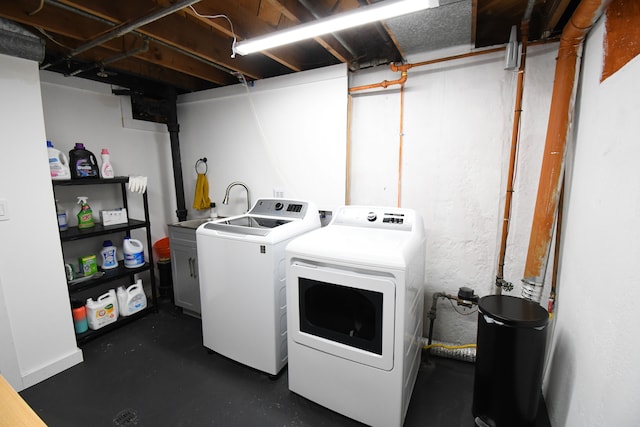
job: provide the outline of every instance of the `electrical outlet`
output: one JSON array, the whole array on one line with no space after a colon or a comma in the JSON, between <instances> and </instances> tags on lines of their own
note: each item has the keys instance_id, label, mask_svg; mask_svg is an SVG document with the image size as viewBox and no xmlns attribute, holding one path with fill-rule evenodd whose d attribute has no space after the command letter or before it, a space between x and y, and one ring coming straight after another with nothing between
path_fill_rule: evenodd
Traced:
<instances>
[{"instance_id":1,"label":"electrical outlet","mask_svg":"<svg viewBox=\"0 0 640 427\"><path fill-rule=\"evenodd\" d=\"M274 188L273 191L273 197L276 198L281 198L281 199L285 197L285 190L281 188Z\"/></svg>"}]
</instances>

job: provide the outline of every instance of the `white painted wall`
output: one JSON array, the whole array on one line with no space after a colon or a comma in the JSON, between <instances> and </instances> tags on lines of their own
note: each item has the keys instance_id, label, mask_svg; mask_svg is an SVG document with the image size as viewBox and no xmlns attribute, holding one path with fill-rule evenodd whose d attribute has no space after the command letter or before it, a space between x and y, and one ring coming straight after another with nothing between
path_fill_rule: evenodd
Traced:
<instances>
[{"instance_id":1,"label":"white painted wall","mask_svg":"<svg viewBox=\"0 0 640 427\"><path fill-rule=\"evenodd\" d=\"M410 69L405 86L401 206L417 210L423 216L427 240L425 305L430 308L433 293L442 291L456 295L459 287L468 285L481 296L491 294L496 275L516 89L516 72L503 70L504 54L497 53ZM504 279L514 283L515 289L510 293L519 297L545 136L557 45L530 47L528 53L519 154ZM353 145L352 204L397 205L400 98L398 86L382 90L353 93ZM477 315L459 315L445 302L438 303L438 315L433 338L452 343L475 343ZM353 74L350 87L397 79L400 75L381 67ZM413 64L431 58L409 58ZM443 57L461 52L437 53ZM469 314L470 310L458 308L461 313Z\"/></svg>"},{"instance_id":2,"label":"white painted wall","mask_svg":"<svg viewBox=\"0 0 640 427\"><path fill-rule=\"evenodd\" d=\"M196 181L195 162L201 158L208 158L208 178L210 199L217 204L219 215L229 216L247 211L245 192L241 187L233 187L229 205L222 205L226 187L233 181L242 181L250 188L252 203L259 197L274 197L273 189L283 189L285 198L313 200L321 209L331 210L344 203L347 102L347 70L344 64L292 75L258 81L251 86L238 85L180 96L178 112L181 129L181 152L184 172L185 196L190 218L207 217L210 211L197 211L192 208Z\"/></svg>"},{"instance_id":3,"label":"white painted wall","mask_svg":"<svg viewBox=\"0 0 640 427\"><path fill-rule=\"evenodd\" d=\"M555 331L545 386L545 395L552 425L572 427L605 426L636 426L640 417L637 397L640 393L640 370L637 363L640 350L640 315L636 303L640 298L640 279L636 271L640 254L640 171L638 167L640 123L638 116L640 109L640 57L635 58L617 73L600 83L603 55L604 20L600 20L587 39L584 55L574 144L568 154L568 182L559 279Z\"/></svg>"},{"instance_id":4,"label":"white painted wall","mask_svg":"<svg viewBox=\"0 0 640 427\"><path fill-rule=\"evenodd\" d=\"M152 242L168 235L167 224L176 221L175 211L176 207L169 135L165 125L132 120L128 98L112 94L112 86L73 77L67 77L51 72L41 71L43 105L47 139L51 140L55 147L68 155L76 142L80 142L101 161L100 155L102 148L108 148L115 175L120 176L148 176L147 191L150 215ZM77 196L84 195L89 196L89 203L94 213L94 217L99 218L99 210L122 207L120 190L113 187L91 187L80 190L76 187L62 188L56 192L60 204L67 212L70 225L75 226L77 222ZM129 193L129 203L130 217L140 219L144 217L142 197L135 193ZM87 241L83 241L78 244L65 246L65 255L72 260L81 255L86 255ZM145 241L144 229L131 233L135 238ZM102 238L92 241L96 254L100 251ZM120 249L123 242L113 242Z\"/></svg>"},{"instance_id":5,"label":"white painted wall","mask_svg":"<svg viewBox=\"0 0 640 427\"><path fill-rule=\"evenodd\" d=\"M36 62L0 55L0 128L3 137L2 152L0 159L0 199L4 199L8 207L8 220L0 221L0 346L0 370L15 389L21 390L53 375L82 361L82 354L76 344L67 289L48 165L38 66Z\"/></svg>"}]
</instances>

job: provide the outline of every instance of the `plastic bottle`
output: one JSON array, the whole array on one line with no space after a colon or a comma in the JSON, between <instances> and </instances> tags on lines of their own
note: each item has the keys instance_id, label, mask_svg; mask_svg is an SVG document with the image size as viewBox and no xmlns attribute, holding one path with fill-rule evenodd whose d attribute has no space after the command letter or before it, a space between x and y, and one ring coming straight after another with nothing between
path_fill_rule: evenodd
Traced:
<instances>
[{"instance_id":1,"label":"plastic bottle","mask_svg":"<svg viewBox=\"0 0 640 427\"><path fill-rule=\"evenodd\" d=\"M103 270L112 269L118 267L118 261L116 255L117 249L113 245L111 240L105 240L103 243L103 248L101 251L101 267Z\"/></svg>"},{"instance_id":2,"label":"plastic bottle","mask_svg":"<svg viewBox=\"0 0 640 427\"><path fill-rule=\"evenodd\" d=\"M54 180L65 180L71 178L69 164L67 157L64 153L54 148L54 147L51 141L47 141L47 145L49 162L51 179Z\"/></svg>"},{"instance_id":3,"label":"plastic bottle","mask_svg":"<svg viewBox=\"0 0 640 427\"><path fill-rule=\"evenodd\" d=\"M119 312L115 289L110 289L108 292L98 297L95 302L92 298L86 299L86 310L88 325L90 329L95 330L117 321Z\"/></svg>"},{"instance_id":4,"label":"plastic bottle","mask_svg":"<svg viewBox=\"0 0 640 427\"><path fill-rule=\"evenodd\" d=\"M85 149L84 144L80 143L76 143L73 149L69 152L71 178L99 178L99 170L97 161L93 153Z\"/></svg>"},{"instance_id":5,"label":"plastic bottle","mask_svg":"<svg viewBox=\"0 0 640 427\"><path fill-rule=\"evenodd\" d=\"M87 201L88 197L84 196L78 196L78 203L81 207L77 215L78 223L78 229L84 229L94 227L95 223L94 222L92 211Z\"/></svg>"},{"instance_id":6,"label":"plastic bottle","mask_svg":"<svg viewBox=\"0 0 640 427\"><path fill-rule=\"evenodd\" d=\"M124 265L128 268L136 268L142 266L145 262L144 255L144 251L142 243L138 240L126 237L123 243Z\"/></svg>"},{"instance_id":7,"label":"plastic bottle","mask_svg":"<svg viewBox=\"0 0 640 427\"><path fill-rule=\"evenodd\" d=\"M142 279L138 279L136 283L126 288L123 286L118 287L117 292L117 297L120 315L123 316L129 316L147 307L147 299L143 288Z\"/></svg>"},{"instance_id":8,"label":"plastic bottle","mask_svg":"<svg viewBox=\"0 0 640 427\"><path fill-rule=\"evenodd\" d=\"M72 314L74 325L75 333L79 334L87 331L88 327L88 323L87 319L86 308L84 304L80 301L71 301L72 310Z\"/></svg>"},{"instance_id":9,"label":"plastic bottle","mask_svg":"<svg viewBox=\"0 0 640 427\"><path fill-rule=\"evenodd\" d=\"M100 170L100 174L103 179L107 179L114 178L115 175L110 161L110 155L108 149L103 148L101 154L102 160L102 164Z\"/></svg>"},{"instance_id":10,"label":"plastic bottle","mask_svg":"<svg viewBox=\"0 0 640 427\"><path fill-rule=\"evenodd\" d=\"M68 225L66 211L65 211L61 208L60 207L57 200L56 199L56 204L57 218L60 232L61 231L65 231L68 229Z\"/></svg>"}]
</instances>

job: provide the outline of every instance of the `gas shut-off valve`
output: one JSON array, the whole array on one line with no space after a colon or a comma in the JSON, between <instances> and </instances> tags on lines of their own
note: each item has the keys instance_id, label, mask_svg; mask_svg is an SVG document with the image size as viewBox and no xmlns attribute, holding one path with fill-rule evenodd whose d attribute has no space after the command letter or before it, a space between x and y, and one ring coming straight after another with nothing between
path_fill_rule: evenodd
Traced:
<instances>
[{"instance_id":1,"label":"gas shut-off valve","mask_svg":"<svg viewBox=\"0 0 640 427\"><path fill-rule=\"evenodd\" d=\"M475 294L474 290L468 287L460 287L458 293L458 305L461 305L465 306L470 307L478 303L479 297Z\"/></svg>"}]
</instances>

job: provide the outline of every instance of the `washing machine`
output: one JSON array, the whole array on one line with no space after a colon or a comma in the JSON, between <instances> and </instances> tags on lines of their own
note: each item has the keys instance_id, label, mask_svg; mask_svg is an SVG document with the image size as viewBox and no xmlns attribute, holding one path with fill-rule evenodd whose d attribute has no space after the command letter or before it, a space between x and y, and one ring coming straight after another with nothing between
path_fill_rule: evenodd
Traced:
<instances>
[{"instance_id":1,"label":"washing machine","mask_svg":"<svg viewBox=\"0 0 640 427\"><path fill-rule=\"evenodd\" d=\"M288 378L291 391L343 415L372 426L399 427L403 425L420 364L424 301L425 234L421 217L413 210L397 208L358 206L344 206L334 212L332 221L326 226L294 239L286 248L288 317Z\"/></svg>"},{"instance_id":2,"label":"washing machine","mask_svg":"<svg viewBox=\"0 0 640 427\"><path fill-rule=\"evenodd\" d=\"M306 201L275 199L258 199L249 212L245 214L217 220L203 224L196 230L203 341L205 347L231 359L271 375L277 375L287 362L286 281L285 246L295 237L320 227L319 211L313 203Z\"/></svg>"}]
</instances>

